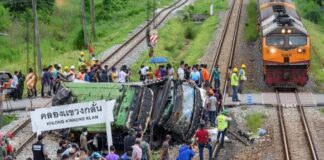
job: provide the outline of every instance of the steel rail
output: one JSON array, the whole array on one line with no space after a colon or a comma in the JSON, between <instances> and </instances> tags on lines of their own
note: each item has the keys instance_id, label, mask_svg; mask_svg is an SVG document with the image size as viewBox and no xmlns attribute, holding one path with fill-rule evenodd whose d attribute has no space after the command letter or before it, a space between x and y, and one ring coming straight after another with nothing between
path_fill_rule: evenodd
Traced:
<instances>
[{"instance_id":1,"label":"steel rail","mask_svg":"<svg viewBox=\"0 0 324 160\"><path fill-rule=\"evenodd\" d=\"M237 39L237 35L239 27L240 17L243 4L243 0L234 0L232 3L230 11L228 12L225 24L224 29L222 32L221 40L216 52L215 58L211 67L210 73L212 73L212 69L218 62L220 57L221 51L223 47L224 41L227 34L228 26L230 20L234 9L234 7L237 1L239 1L240 5L235 24L235 29L233 37L234 38L231 45L230 56L228 66L227 68L232 66L233 61L235 52L235 47ZM216 158L220 150L220 146L219 143L214 145L214 150L212 156L212 158ZM226 95L227 89L227 81L229 73L228 72L229 70L227 69L226 75L224 81L223 95ZM210 74L209 82L211 83L212 79ZM222 110L223 108L225 106L222 106ZM224 103L224 98L223 101Z\"/></svg>"},{"instance_id":2,"label":"steel rail","mask_svg":"<svg viewBox=\"0 0 324 160\"><path fill-rule=\"evenodd\" d=\"M290 152L288 142L286 129L285 124L283 113L281 101L280 97L279 92L280 91L276 90L276 96L278 104L277 105L278 115L280 127L282 138L283 146L285 154L284 157L285 155L285 160L289 160L291 159L290 156Z\"/></svg>"},{"instance_id":3,"label":"steel rail","mask_svg":"<svg viewBox=\"0 0 324 160\"><path fill-rule=\"evenodd\" d=\"M318 160L318 159L314 145L313 139L310 132L306 116L304 110L304 108L302 106L298 92L297 88L295 91L295 94L296 98L298 105L298 107L297 105L299 111L300 111L302 123L303 123L303 126L305 130L305 135L307 139L308 144L311 151L311 155L313 160Z\"/></svg>"},{"instance_id":4,"label":"steel rail","mask_svg":"<svg viewBox=\"0 0 324 160\"><path fill-rule=\"evenodd\" d=\"M239 10L238 17L236 21L236 26L234 34L234 40L232 41L232 45L231 49L229 62L228 64L226 76L224 80L224 82L223 95L225 96L227 92L229 80L230 77L229 70L232 69L234 57L236 46L235 48L237 40L237 35L239 27L239 24L241 16L239 15L241 15L241 11L243 6L243 0L239 0L241 1ZM222 104L224 104L225 100L225 98L223 98L223 100Z\"/></svg>"},{"instance_id":5,"label":"steel rail","mask_svg":"<svg viewBox=\"0 0 324 160\"><path fill-rule=\"evenodd\" d=\"M158 24L153 27L156 28L161 25L164 21L170 14L172 12L176 9L184 5L184 4L188 2L188 0L181 1L183 0L178 0L178 1L166 8L165 8L162 10L152 19L142 28L137 32L130 38L126 41L114 51L104 59L101 63L102 64L104 64L111 58L119 52L121 51L121 49L125 47L139 36L142 35L140 34L146 31L146 30L155 20L156 19L166 11L167 12L165 16L158 22ZM121 60L125 58L128 54L144 40L145 40L146 36L142 37L141 39L134 44L136 45L134 45L121 56L122 57L118 59L112 64L108 64L109 69L113 66L117 65ZM179 5L177 5L181 2L183 2ZM171 8L173 8L170 11L169 9Z\"/></svg>"}]
</instances>

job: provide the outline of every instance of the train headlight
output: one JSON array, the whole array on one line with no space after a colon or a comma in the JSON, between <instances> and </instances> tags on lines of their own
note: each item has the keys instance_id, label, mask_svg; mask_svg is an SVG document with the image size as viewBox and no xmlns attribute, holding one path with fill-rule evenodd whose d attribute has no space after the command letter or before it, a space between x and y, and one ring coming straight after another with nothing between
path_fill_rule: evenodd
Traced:
<instances>
[{"instance_id":1,"label":"train headlight","mask_svg":"<svg viewBox=\"0 0 324 160\"><path fill-rule=\"evenodd\" d=\"M304 49L300 48L298 48L297 51L299 53L303 53L304 51Z\"/></svg>"},{"instance_id":2,"label":"train headlight","mask_svg":"<svg viewBox=\"0 0 324 160\"><path fill-rule=\"evenodd\" d=\"M292 32L291 29L288 29L287 32L289 34Z\"/></svg>"},{"instance_id":3,"label":"train headlight","mask_svg":"<svg viewBox=\"0 0 324 160\"><path fill-rule=\"evenodd\" d=\"M284 30L283 28L281 31L282 34L285 34L286 32L285 28Z\"/></svg>"},{"instance_id":4,"label":"train headlight","mask_svg":"<svg viewBox=\"0 0 324 160\"><path fill-rule=\"evenodd\" d=\"M270 53L274 54L275 52L276 54L276 49L275 48L271 48L270 51Z\"/></svg>"}]
</instances>

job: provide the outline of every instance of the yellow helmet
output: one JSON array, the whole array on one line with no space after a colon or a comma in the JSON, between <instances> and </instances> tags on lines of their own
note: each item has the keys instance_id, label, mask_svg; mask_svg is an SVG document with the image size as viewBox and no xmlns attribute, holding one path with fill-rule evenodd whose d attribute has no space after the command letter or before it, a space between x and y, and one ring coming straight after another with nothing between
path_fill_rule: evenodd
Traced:
<instances>
[{"instance_id":1,"label":"yellow helmet","mask_svg":"<svg viewBox=\"0 0 324 160\"><path fill-rule=\"evenodd\" d=\"M241 68L246 68L246 66L247 65L243 64L242 63Z\"/></svg>"},{"instance_id":2,"label":"yellow helmet","mask_svg":"<svg viewBox=\"0 0 324 160\"><path fill-rule=\"evenodd\" d=\"M233 72L238 72L238 68L234 67L236 68L233 68Z\"/></svg>"},{"instance_id":3,"label":"yellow helmet","mask_svg":"<svg viewBox=\"0 0 324 160\"><path fill-rule=\"evenodd\" d=\"M84 52L80 52L80 56L84 56L86 54Z\"/></svg>"},{"instance_id":4,"label":"yellow helmet","mask_svg":"<svg viewBox=\"0 0 324 160\"><path fill-rule=\"evenodd\" d=\"M67 66L65 66L64 69L66 71L70 68Z\"/></svg>"}]
</instances>

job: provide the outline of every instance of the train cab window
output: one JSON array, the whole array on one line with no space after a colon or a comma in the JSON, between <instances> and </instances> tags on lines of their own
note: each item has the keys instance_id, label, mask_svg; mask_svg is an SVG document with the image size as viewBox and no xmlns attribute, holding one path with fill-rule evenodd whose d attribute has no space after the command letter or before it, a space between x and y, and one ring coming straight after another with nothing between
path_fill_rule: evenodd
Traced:
<instances>
[{"instance_id":1,"label":"train cab window","mask_svg":"<svg viewBox=\"0 0 324 160\"><path fill-rule=\"evenodd\" d=\"M267 45L272 45L276 46L283 45L285 44L285 40L284 36L270 36L266 38L266 41Z\"/></svg>"},{"instance_id":2,"label":"train cab window","mask_svg":"<svg viewBox=\"0 0 324 160\"><path fill-rule=\"evenodd\" d=\"M307 43L307 38L304 36L289 36L288 41L289 41L289 45L306 45Z\"/></svg>"}]
</instances>

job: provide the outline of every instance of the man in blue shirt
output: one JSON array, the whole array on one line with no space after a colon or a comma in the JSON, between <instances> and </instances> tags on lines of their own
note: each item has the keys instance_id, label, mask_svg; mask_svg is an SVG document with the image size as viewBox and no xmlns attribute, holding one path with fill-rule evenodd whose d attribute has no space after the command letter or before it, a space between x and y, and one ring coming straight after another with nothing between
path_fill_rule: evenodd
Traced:
<instances>
[{"instance_id":1,"label":"man in blue shirt","mask_svg":"<svg viewBox=\"0 0 324 160\"><path fill-rule=\"evenodd\" d=\"M182 144L179 150L179 154L176 160L190 160L195 156L195 152L192 150L190 144L192 144L188 141L187 141L183 144Z\"/></svg>"},{"instance_id":2,"label":"man in blue shirt","mask_svg":"<svg viewBox=\"0 0 324 160\"><path fill-rule=\"evenodd\" d=\"M220 78L219 80L220 73L218 69L218 65L215 65L213 69L212 70L212 77L214 81L214 87L215 89L219 88L220 84Z\"/></svg>"},{"instance_id":3,"label":"man in blue shirt","mask_svg":"<svg viewBox=\"0 0 324 160\"><path fill-rule=\"evenodd\" d=\"M200 82L200 76L201 78L199 71L198 73L196 65L193 69L193 70L190 74L190 80L194 81L198 86Z\"/></svg>"}]
</instances>

